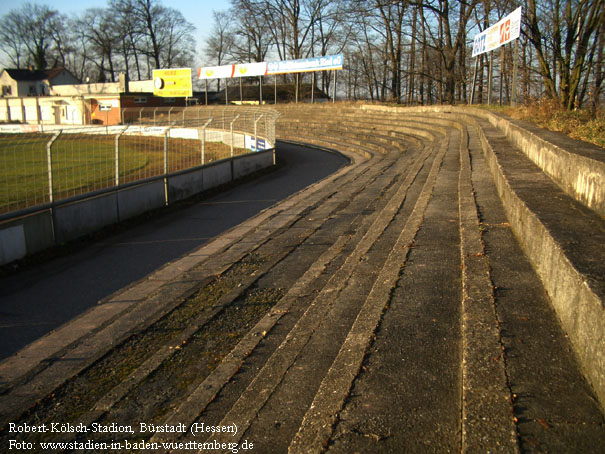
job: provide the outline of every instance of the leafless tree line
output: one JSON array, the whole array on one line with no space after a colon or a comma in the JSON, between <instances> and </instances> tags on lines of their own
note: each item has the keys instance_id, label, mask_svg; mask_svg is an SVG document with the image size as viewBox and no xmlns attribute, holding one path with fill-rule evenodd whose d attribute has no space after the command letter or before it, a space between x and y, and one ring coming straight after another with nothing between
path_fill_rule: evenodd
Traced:
<instances>
[{"instance_id":1,"label":"leafless tree line","mask_svg":"<svg viewBox=\"0 0 605 454\"><path fill-rule=\"evenodd\" d=\"M59 66L67 68L80 79L100 82L117 80L117 74L123 72L132 80L149 78L153 69L163 67L190 66L195 53L194 26L187 21L177 9L164 6L159 0L110 0L106 8L91 8L76 16L70 18L47 6L25 4L21 8L12 10L0 19L0 46L12 67L44 69Z\"/></svg>"},{"instance_id":2,"label":"leafless tree line","mask_svg":"<svg viewBox=\"0 0 605 454\"><path fill-rule=\"evenodd\" d=\"M410 104L463 103L470 101L475 66L477 70L476 102L487 102L487 78L492 74L492 101L510 102L513 96L512 63L518 62L517 92L519 101L545 97L557 100L567 109L588 105L595 109L601 99L604 74L605 0L424 0L231 0L230 10L214 12L214 28L204 44L205 64L218 65L229 63L303 58L342 53L345 57L345 69L338 75L338 93L348 99L366 99ZM160 0L109 0L107 8L90 9L75 17L68 17L49 7L27 4L11 11L0 19L0 48L6 55L11 65L18 68L64 66L81 79L94 81L117 80L117 72L125 72L131 80L150 78L152 68L193 66L195 59L194 28L177 9L163 5ZM471 57L472 38L520 5L523 9L522 35L515 45L511 44L476 59ZM326 72L318 74L316 85L330 93L332 80Z\"/></svg>"},{"instance_id":3,"label":"leafless tree line","mask_svg":"<svg viewBox=\"0 0 605 454\"><path fill-rule=\"evenodd\" d=\"M445 103L465 103L470 101L475 64L477 68L476 102L487 102L487 83L490 72L490 54L482 54L476 61L471 55L473 37L518 7L523 5L523 20L520 39L492 52L492 100L509 103L513 95L513 61L518 63L517 93L519 101L545 97L557 100L567 109L588 105L595 108L601 99L604 71L603 47L605 36L605 0L530 0L526 2L505 0L231 0L231 10L214 12L214 30L204 45L209 64L262 61L266 59L294 59L341 53L345 54L345 69L339 76L339 92L348 99L367 99L412 104ZM316 83L325 91L329 90L331 79L324 72Z\"/></svg>"}]
</instances>

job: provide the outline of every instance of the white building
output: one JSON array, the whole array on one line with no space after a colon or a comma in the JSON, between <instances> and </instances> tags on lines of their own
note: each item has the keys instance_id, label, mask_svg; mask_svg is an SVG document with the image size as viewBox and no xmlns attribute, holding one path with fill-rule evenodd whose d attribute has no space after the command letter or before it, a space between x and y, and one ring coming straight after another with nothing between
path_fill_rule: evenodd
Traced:
<instances>
[{"instance_id":1,"label":"white building","mask_svg":"<svg viewBox=\"0 0 605 454\"><path fill-rule=\"evenodd\" d=\"M63 68L54 68L47 70L15 69L4 69L0 75L0 85L2 88L2 97L14 97L41 96L50 95L53 87L62 85L77 84L81 82L68 71Z\"/></svg>"}]
</instances>

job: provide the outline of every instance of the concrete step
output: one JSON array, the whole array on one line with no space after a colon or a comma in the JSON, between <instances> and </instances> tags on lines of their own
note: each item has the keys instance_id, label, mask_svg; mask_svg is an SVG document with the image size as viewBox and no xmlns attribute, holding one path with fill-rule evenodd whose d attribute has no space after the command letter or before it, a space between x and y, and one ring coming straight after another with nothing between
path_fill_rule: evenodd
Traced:
<instances>
[{"instance_id":1,"label":"concrete step","mask_svg":"<svg viewBox=\"0 0 605 454\"><path fill-rule=\"evenodd\" d=\"M605 441L603 409L583 370L586 365L558 318L547 282L515 239L517 225L530 218L511 218L509 197L501 190L500 171L513 192L521 194L531 216L548 218L550 211L570 217L565 206L578 211L547 184L493 126L466 114L417 112L398 114L367 113L358 107L317 107L317 119L306 122L315 107L289 108L282 111L283 137L343 151L351 158L352 165L266 212L189 257L160 271L162 287L136 286L111 300L126 307L90 331L90 316L65 328L82 334L76 342L31 350L0 367L5 386L0 399L3 423L133 424L133 434L55 434L52 439L67 441L145 440L164 452L185 452L195 442L197 451L247 444L258 452L600 452ZM237 427L237 432L190 432L203 423L207 427ZM48 441L49 434L30 433L19 436L29 442ZM547 226L565 231L571 221L553 219ZM596 226L577 214L585 236ZM406 143L405 153L392 145L391 137ZM184 425L186 433L156 429ZM152 431L142 431L139 422L157 425ZM124 304L136 292L142 295L135 304ZM3 446L13 434L4 431L0 435ZM555 200L562 208L542 204Z\"/></svg>"},{"instance_id":2,"label":"concrete step","mask_svg":"<svg viewBox=\"0 0 605 454\"><path fill-rule=\"evenodd\" d=\"M548 293L519 244L491 176L477 131L472 126L469 130L473 173L472 183L478 210L482 239L489 264L490 279L493 286L494 305L492 310L500 328L500 341L506 366L506 384L510 390L520 447L522 452L572 452L577 451L598 452L598 445L604 443L603 414L594 392L584 375L583 369L568 336L561 325ZM509 154L511 149L508 144L501 152Z\"/></svg>"},{"instance_id":3,"label":"concrete step","mask_svg":"<svg viewBox=\"0 0 605 454\"><path fill-rule=\"evenodd\" d=\"M481 139L508 216L521 245L539 275L565 330L569 336L594 388L601 400L605 399L605 332L605 263L602 259L605 255L605 221L601 217L566 194L522 152L514 147L502 133L483 120L479 120Z\"/></svg>"}]
</instances>

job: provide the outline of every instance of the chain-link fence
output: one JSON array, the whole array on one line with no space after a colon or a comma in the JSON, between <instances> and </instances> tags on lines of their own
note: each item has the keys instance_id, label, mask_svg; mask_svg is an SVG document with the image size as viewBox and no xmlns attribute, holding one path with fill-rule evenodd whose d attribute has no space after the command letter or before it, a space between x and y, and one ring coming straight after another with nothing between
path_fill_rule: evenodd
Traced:
<instances>
[{"instance_id":1,"label":"chain-link fence","mask_svg":"<svg viewBox=\"0 0 605 454\"><path fill-rule=\"evenodd\" d=\"M275 144L275 123L279 115L275 110L263 108L232 106L218 107L196 106L184 107L133 108L122 109L122 123L127 124L152 125L156 126L177 125L195 125L202 127L207 124L208 131L222 131L225 135L232 130L236 132L243 133L253 136L257 135L268 140L271 144ZM224 141L229 142L228 137Z\"/></svg>"},{"instance_id":2,"label":"chain-link fence","mask_svg":"<svg viewBox=\"0 0 605 454\"><path fill-rule=\"evenodd\" d=\"M0 214L51 203L90 193L193 168L218 160L273 147L275 143L275 123L278 113L269 109L188 107L184 108L122 109L122 125L116 126L64 127L66 126L44 127L44 132L16 133L7 131L23 129L14 124L0 129Z\"/></svg>"}]
</instances>

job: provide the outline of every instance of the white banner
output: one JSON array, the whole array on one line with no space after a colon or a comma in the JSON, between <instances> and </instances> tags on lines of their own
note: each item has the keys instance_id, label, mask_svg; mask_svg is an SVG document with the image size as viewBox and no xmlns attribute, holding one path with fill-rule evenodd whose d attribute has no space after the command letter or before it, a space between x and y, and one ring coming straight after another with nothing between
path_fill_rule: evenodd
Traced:
<instances>
[{"instance_id":1,"label":"white banner","mask_svg":"<svg viewBox=\"0 0 605 454\"><path fill-rule=\"evenodd\" d=\"M326 56L304 59L273 62L268 63L268 74L275 74L292 73L318 71L329 70L341 70L343 66L343 55L336 55Z\"/></svg>"},{"instance_id":2,"label":"white banner","mask_svg":"<svg viewBox=\"0 0 605 454\"><path fill-rule=\"evenodd\" d=\"M267 62L260 62L258 63L253 63L239 64L235 65L235 69L232 77L246 77L263 76L267 75Z\"/></svg>"},{"instance_id":3,"label":"white banner","mask_svg":"<svg viewBox=\"0 0 605 454\"><path fill-rule=\"evenodd\" d=\"M261 62L208 67L202 67L198 69L198 75L199 79L210 79L244 77L253 77L289 73L332 70L341 70L343 67L343 56L339 54L298 60L291 60L272 62Z\"/></svg>"},{"instance_id":4,"label":"white banner","mask_svg":"<svg viewBox=\"0 0 605 454\"><path fill-rule=\"evenodd\" d=\"M491 51L498 48L503 45L518 38L520 35L522 8L520 7L483 32L475 36L474 40L472 57L475 57L483 53Z\"/></svg>"},{"instance_id":5,"label":"white banner","mask_svg":"<svg viewBox=\"0 0 605 454\"><path fill-rule=\"evenodd\" d=\"M199 79L209 79L226 78L230 78L234 75L235 65L222 65L224 66L202 67L198 69L198 75Z\"/></svg>"}]
</instances>

